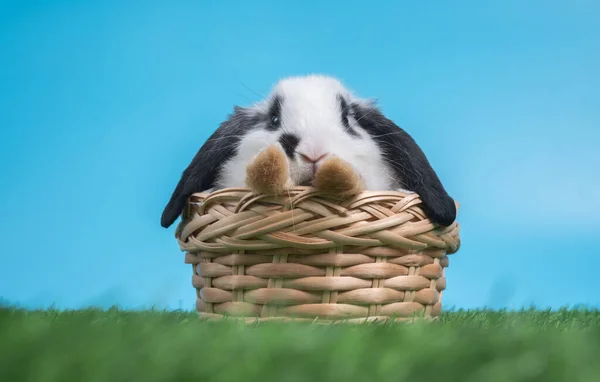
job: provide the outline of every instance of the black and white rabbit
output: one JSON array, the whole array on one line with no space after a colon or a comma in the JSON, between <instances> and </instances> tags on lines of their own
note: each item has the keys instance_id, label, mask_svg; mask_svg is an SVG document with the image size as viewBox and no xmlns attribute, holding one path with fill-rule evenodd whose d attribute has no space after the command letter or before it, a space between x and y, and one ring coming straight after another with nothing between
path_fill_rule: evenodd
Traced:
<instances>
[{"instance_id":1,"label":"black and white rabbit","mask_svg":"<svg viewBox=\"0 0 600 382\"><path fill-rule=\"evenodd\" d=\"M286 78L277 83L268 98L253 106L245 108L236 106L232 115L224 121L200 149L184 172L162 214L161 225L167 228L180 216L190 195L197 192L232 187L246 187L246 168L260 152L273 145L278 145L285 152L289 169L290 184L301 185L310 185L319 166L326 158L337 156L350 164L362 181L364 188L370 190L405 190L419 194L426 212L431 220L443 226L451 225L455 220L457 211L454 200L449 196L423 152L410 135L385 116L372 102L356 97L337 79L321 74Z\"/></svg>"}]
</instances>

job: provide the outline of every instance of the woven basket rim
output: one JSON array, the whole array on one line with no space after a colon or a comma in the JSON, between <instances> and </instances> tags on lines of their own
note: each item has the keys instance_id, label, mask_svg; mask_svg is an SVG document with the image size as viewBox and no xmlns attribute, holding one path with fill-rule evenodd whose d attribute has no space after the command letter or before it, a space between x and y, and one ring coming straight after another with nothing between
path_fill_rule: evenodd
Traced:
<instances>
[{"instance_id":1,"label":"woven basket rim","mask_svg":"<svg viewBox=\"0 0 600 382\"><path fill-rule=\"evenodd\" d=\"M329 207L335 208L338 212L343 213L349 209L361 203L368 203L377 198L412 198L413 206L419 213L420 221L430 221L425 211L421 208L422 202L418 193L395 190L365 190L351 198L341 198L335 195L318 190L311 186L293 186L286 193L278 195L254 194L249 187L233 187L218 189L211 192L202 191L194 193L188 198L182 218L175 230L175 237L180 241L180 235L190 221L189 216L194 206L199 207L200 212L204 212L204 208L211 203L219 204L221 196L226 200L239 200L235 212L240 212L245 206L265 200L280 199L290 199L287 208L291 208L303 200L316 197L326 200ZM454 248L448 248L448 254L452 254L458 251L460 247L460 224L457 217L453 223L446 227L442 227L435 223L431 222L441 234L454 231L458 241ZM457 212L457 216L460 209L460 203L454 199ZM297 193L295 197L290 196Z\"/></svg>"}]
</instances>

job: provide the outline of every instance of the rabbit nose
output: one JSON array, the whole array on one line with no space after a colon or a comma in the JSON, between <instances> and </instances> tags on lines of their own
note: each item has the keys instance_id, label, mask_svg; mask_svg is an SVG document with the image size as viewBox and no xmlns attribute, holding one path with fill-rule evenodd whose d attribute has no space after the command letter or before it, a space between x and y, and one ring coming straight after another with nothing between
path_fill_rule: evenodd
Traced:
<instances>
[{"instance_id":1,"label":"rabbit nose","mask_svg":"<svg viewBox=\"0 0 600 382\"><path fill-rule=\"evenodd\" d=\"M319 156L320 155L309 155L302 153L298 152L298 153L304 161L308 162L312 164L315 164L320 160L327 156L328 154L326 153Z\"/></svg>"}]
</instances>

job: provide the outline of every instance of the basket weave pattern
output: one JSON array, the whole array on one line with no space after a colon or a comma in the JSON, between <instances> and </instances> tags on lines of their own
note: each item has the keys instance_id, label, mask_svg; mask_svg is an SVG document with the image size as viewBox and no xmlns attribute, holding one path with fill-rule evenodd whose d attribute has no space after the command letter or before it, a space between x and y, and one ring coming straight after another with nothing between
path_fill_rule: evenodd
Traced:
<instances>
[{"instance_id":1,"label":"basket weave pattern","mask_svg":"<svg viewBox=\"0 0 600 382\"><path fill-rule=\"evenodd\" d=\"M269 320L288 319L359 322L381 320L409 320L417 316L432 318L440 315L442 293L446 286L444 272L448 264L448 256L460 248L459 224L439 228L424 215L418 195L393 191L377 192L367 191L349 200L340 201L330 196L318 193L310 187L296 187L284 196L253 195L246 189L224 189L211 194L199 193L192 196L176 234L181 249L186 252L185 262L193 266L192 284L197 290L197 310L202 317L244 316L246 320Z\"/></svg>"}]
</instances>

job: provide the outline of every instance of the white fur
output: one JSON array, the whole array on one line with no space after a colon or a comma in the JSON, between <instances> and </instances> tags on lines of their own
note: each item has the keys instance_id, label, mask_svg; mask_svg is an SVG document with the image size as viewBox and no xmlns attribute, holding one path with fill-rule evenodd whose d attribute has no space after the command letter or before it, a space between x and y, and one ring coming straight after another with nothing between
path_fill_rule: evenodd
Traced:
<instances>
[{"instance_id":1,"label":"white fur","mask_svg":"<svg viewBox=\"0 0 600 382\"><path fill-rule=\"evenodd\" d=\"M350 164L362 178L365 189L377 190L397 189L398 183L393 178L391 170L382 155L376 143L358 126L353 118L349 115L349 122L362 138L353 138L345 131L340 118L341 112L337 94L343 94L348 101L365 104L370 102L356 97L335 78L319 75L286 78L277 83L269 97L252 108L248 112L264 112L268 106L269 100L277 94L283 97L281 113L281 130L272 132L260 127L253 130L242 138L236 156L225 163L216 188L245 187L246 167L258 153L273 144L278 144L279 137L285 132L294 133L301 138L293 159L289 161L291 178L294 184L303 184L312 178L313 166L304 160L298 153L317 158L325 154L338 156ZM323 161L319 159L317 166Z\"/></svg>"}]
</instances>

